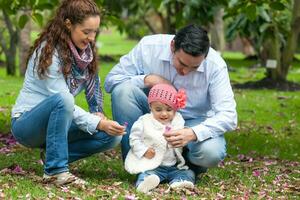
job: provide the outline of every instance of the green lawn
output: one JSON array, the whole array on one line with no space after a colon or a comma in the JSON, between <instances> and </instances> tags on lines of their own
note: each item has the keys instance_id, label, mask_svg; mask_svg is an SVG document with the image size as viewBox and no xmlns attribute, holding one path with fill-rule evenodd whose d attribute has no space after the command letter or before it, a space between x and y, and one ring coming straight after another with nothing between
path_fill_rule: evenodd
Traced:
<instances>
[{"instance_id":1,"label":"green lawn","mask_svg":"<svg viewBox=\"0 0 300 200\"><path fill-rule=\"evenodd\" d=\"M25 148L20 146L13 146L10 152L4 153L0 151L0 199L111 199L202 199L266 199L270 198L277 199L299 199L300 161L300 92L281 92L273 90L248 90L234 89L238 113L239 125L237 130L226 134L228 152L228 156L220 167L208 171L198 182L195 190L176 191L168 193L163 193L167 188L166 184L161 185L150 197L135 192L133 184L136 177L127 174L122 166L119 149L95 155L71 164L71 171L91 183L85 190L71 186L63 187L58 187L42 184L40 178L44 172L39 161L39 151ZM0 68L0 132L9 132L10 126L9 120L10 110L22 85L23 78L17 77L7 77L3 68ZM230 76L233 83L240 83L251 80L258 80L264 76L264 68L248 68L256 62L254 61L243 60L243 55L239 53L224 53L227 63L235 70L230 72ZM99 39L101 44L100 53L122 55L135 45L134 41L122 41L124 36L114 33L111 38L103 32ZM300 83L300 64L296 61L287 79ZM103 82L106 75L114 64L102 62L100 70L100 75ZM111 117L110 100L110 95L104 93L105 111L107 115ZM87 109L83 94L76 98L77 104ZM6 146L0 138L0 149ZM22 170L15 170L19 166Z\"/></svg>"},{"instance_id":2,"label":"green lawn","mask_svg":"<svg viewBox=\"0 0 300 200\"><path fill-rule=\"evenodd\" d=\"M123 55L127 53L136 45L137 41L127 39L125 34L120 34L119 32L112 30L108 30L104 29L100 34L97 41L97 46L98 44L100 54L103 55Z\"/></svg>"}]
</instances>

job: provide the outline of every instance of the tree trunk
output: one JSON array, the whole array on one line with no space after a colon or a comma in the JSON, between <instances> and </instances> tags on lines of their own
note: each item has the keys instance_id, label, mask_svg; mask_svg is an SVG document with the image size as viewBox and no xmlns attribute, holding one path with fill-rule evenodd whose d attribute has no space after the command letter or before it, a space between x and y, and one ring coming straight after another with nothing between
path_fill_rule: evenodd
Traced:
<instances>
[{"instance_id":1,"label":"tree trunk","mask_svg":"<svg viewBox=\"0 0 300 200\"><path fill-rule=\"evenodd\" d=\"M166 7L166 13L164 17L162 14L163 18L162 22L163 28L163 33L171 34L175 34L176 32L176 20L174 20L174 16L178 13L182 12L182 6L179 2L175 1L176 2L170 2L165 5Z\"/></svg>"},{"instance_id":2,"label":"tree trunk","mask_svg":"<svg viewBox=\"0 0 300 200\"><path fill-rule=\"evenodd\" d=\"M8 53L10 54L5 56L6 58L6 67L7 75L10 75L15 76L16 72L16 61L15 56L10 56L11 53Z\"/></svg>"},{"instance_id":3,"label":"tree trunk","mask_svg":"<svg viewBox=\"0 0 300 200\"><path fill-rule=\"evenodd\" d=\"M288 35L287 39L287 43L283 51L282 58L282 76L286 78L291 64L293 60L294 54L296 50L298 42L298 40L300 32L300 25L299 27L300 21L300 0L294 0L293 10L292 17L291 26L291 30Z\"/></svg>"},{"instance_id":4,"label":"tree trunk","mask_svg":"<svg viewBox=\"0 0 300 200\"><path fill-rule=\"evenodd\" d=\"M284 81L284 77L283 79L281 72L282 71L281 66L281 59L280 44L280 40L278 35L278 31L277 29L273 31L274 35L273 36L275 37L271 37L266 40L264 44L264 50L267 60L275 60L276 62L276 68L267 68L266 74L268 78L274 81L275 82L279 82Z\"/></svg>"},{"instance_id":5,"label":"tree trunk","mask_svg":"<svg viewBox=\"0 0 300 200\"><path fill-rule=\"evenodd\" d=\"M165 24L164 22L165 26L164 29L164 33L172 33L172 29L171 31L172 27L171 21L172 11L171 5L170 3L166 5L166 11L167 13L165 19Z\"/></svg>"},{"instance_id":6,"label":"tree trunk","mask_svg":"<svg viewBox=\"0 0 300 200\"><path fill-rule=\"evenodd\" d=\"M31 25L30 21L28 21L25 26L20 32L20 39L19 54L20 76L24 76L25 75L26 67L26 59L28 55L28 52L30 48L31 42L30 33L31 35Z\"/></svg>"},{"instance_id":7,"label":"tree trunk","mask_svg":"<svg viewBox=\"0 0 300 200\"><path fill-rule=\"evenodd\" d=\"M3 32L0 33L0 43L3 50L5 54L6 62L6 67L7 75L15 75L16 73L16 52L18 43L18 39L19 31L17 27L15 27L15 30L12 22L7 13L3 10L2 9L5 24L6 24L9 35L9 44L7 44L7 42L5 38L4 37Z\"/></svg>"},{"instance_id":8,"label":"tree trunk","mask_svg":"<svg viewBox=\"0 0 300 200\"><path fill-rule=\"evenodd\" d=\"M15 76L16 74L16 56L17 52L18 38L18 32L14 32L11 36L10 34L10 44L7 54L6 52L7 68L7 75L10 75Z\"/></svg>"},{"instance_id":9,"label":"tree trunk","mask_svg":"<svg viewBox=\"0 0 300 200\"><path fill-rule=\"evenodd\" d=\"M224 28L223 17L224 13L224 9L223 8L219 8L214 17L214 22L210 27L211 39L211 43L212 47L221 52L224 51L225 45Z\"/></svg>"},{"instance_id":10,"label":"tree trunk","mask_svg":"<svg viewBox=\"0 0 300 200\"><path fill-rule=\"evenodd\" d=\"M293 60L293 58L297 45L297 43L300 31L300 12L299 14L300 6L300 0L295 0L293 5L293 9L292 18L290 26L291 26L291 30L287 36L287 41L286 46L284 46L282 53L280 50L280 39L278 35L278 30L274 30L274 38L270 38L267 43L267 45L263 47L269 52L268 57L268 59L275 59L277 62L277 67L274 69L267 69L267 77L276 82L282 82L286 81L288 72L291 64Z\"/></svg>"},{"instance_id":11,"label":"tree trunk","mask_svg":"<svg viewBox=\"0 0 300 200\"><path fill-rule=\"evenodd\" d=\"M243 45L243 53L248 57L254 56L256 54L255 51L254 47L253 47L251 42L248 38L242 37L240 38Z\"/></svg>"}]
</instances>

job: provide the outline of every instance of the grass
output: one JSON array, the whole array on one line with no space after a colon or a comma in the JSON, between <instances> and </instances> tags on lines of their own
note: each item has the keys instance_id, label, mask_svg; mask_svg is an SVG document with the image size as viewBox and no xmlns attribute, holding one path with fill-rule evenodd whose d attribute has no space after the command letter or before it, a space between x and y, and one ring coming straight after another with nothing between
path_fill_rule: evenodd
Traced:
<instances>
[{"instance_id":1,"label":"grass","mask_svg":"<svg viewBox=\"0 0 300 200\"><path fill-rule=\"evenodd\" d=\"M137 42L134 40L128 40L126 34L121 34L113 29L108 30L104 29L100 34L98 38L97 43L99 47L99 51L101 55L119 55L117 56L123 55L127 53L135 46Z\"/></svg>"},{"instance_id":2,"label":"grass","mask_svg":"<svg viewBox=\"0 0 300 200\"><path fill-rule=\"evenodd\" d=\"M35 149L30 149L19 146L13 146L12 151L5 154L0 153L0 199L127 199L134 198L145 199L180 199L184 197L188 199L197 199L201 198L208 199L266 199L270 198L277 199L297 199L299 195L299 186L300 174L299 170L300 134L300 117L298 113L300 109L300 92L281 92L273 90L246 90L234 89L239 119L239 127L236 131L226 134L228 146L228 156L219 168L210 169L208 173L204 174L193 191L187 191L164 193L168 186L162 184L150 197L135 192L133 184L136 178L126 173L121 163L119 148L105 153L98 154L74 163L70 165L71 171L87 180L91 185L83 190L72 186L58 187L41 183L41 177L43 173L43 168L39 161L39 151ZM10 127L9 118L11 108L15 101L18 93L22 86L23 78L6 76L3 68L0 68L0 82L2 86L0 90L0 132L9 132ZM227 62L234 70L230 72L231 81L239 83L251 80L258 80L264 76L264 68L248 68L256 62L244 60L241 54L228 53L224 54ZM100 53L121 55L127 52L136 43L132 41L123 41L124 36L114 33L111 38L103 33L99 39L102 45L100 49ZM300 83L300 64L296 61L287 79ZM115 63L101 63L100 75L103 83L106 75ZM104 92L104 107L107 115L111 117L110 100L110 95ZM76 98L76 103L87 110L87 105L82 94ZM0 137L0 149L6 146ZM21 170L16 171L17 166L21 166Z\"/></svg>"}]
</instances>

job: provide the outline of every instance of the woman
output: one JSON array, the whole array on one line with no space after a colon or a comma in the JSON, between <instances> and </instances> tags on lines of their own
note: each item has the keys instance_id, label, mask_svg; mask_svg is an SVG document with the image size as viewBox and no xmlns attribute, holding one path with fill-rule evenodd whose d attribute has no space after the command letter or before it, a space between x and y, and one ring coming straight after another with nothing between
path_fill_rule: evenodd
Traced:
<instances>
[{"instance_id":1,"label":"woman","mask_svg":"<svg viewBox=\"0 0 300 200\"><path fill-rule=\"evenodd\" d=\"M96 53L94 44L100 23L100 13L94 0L64 0L58 9L53 19L49 21L47 25L35 42L29 53L27 61L27 68L23 87L12 110L12 133L18 142L28 147L45 149L44 176L45 181L61 185L72 182L81 183L86 183L69 172L68 163L114 147L119 143L126 128L113 121L106 119L103 113L102 93L100 87L100 80L97 73ZM84 89L90 113L85 111L74 103L74 96Z\"/></svg>"}]
</instances>

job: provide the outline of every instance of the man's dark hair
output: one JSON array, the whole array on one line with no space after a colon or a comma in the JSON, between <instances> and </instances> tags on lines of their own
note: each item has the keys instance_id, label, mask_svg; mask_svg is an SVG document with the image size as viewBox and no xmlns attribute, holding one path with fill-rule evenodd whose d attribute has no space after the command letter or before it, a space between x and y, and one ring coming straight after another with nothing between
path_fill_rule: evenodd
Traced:
<instances>
[{"instance_id":1,"label":"man's dark hair","mask_svg":"<svg viewBox=\"0 0 300 200\"><path fill-rule=\"evenodd\" d=\"M206 56L208 52L210 46L210 42L207 33L207 31L200 27L192 24L185 27L184 27L177 32L174 38L175 44L175 51L182 49L184 52L193 56L205 55Z\"/></svg>"}]
</instances>

